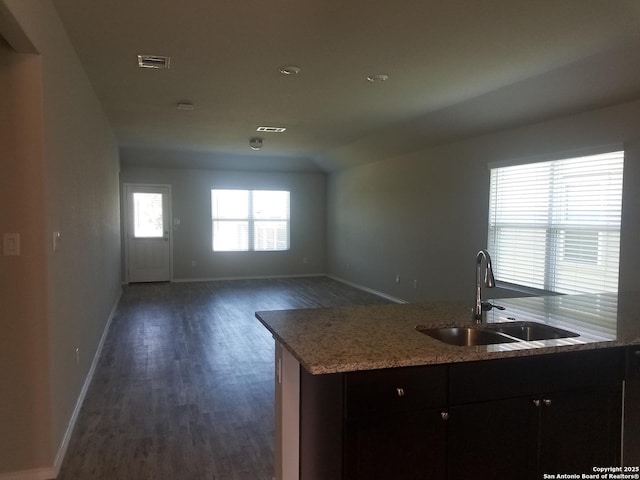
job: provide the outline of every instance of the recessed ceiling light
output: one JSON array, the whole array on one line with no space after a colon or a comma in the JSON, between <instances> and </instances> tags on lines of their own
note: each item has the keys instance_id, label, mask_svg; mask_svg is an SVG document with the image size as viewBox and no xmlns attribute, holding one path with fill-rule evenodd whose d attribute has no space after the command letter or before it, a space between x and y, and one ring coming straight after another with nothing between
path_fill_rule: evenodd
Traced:
<instances>
[{"instance_id":1,"label":"recessed ceiling light","mask_svg":"<svg viewBox=\"0 0 640 480\"><path fill-rule=\"evenodd\" d=\"M281 133L286 131L286 127L278 127L264 126L260 126L255 130L259 132L277 133Z\"/></svg>"},{"instance_id":2,"label":"recessed ceiling light","mask_svg":"<svg viewBox=\"0 0 640 480\"><path fill-rule=\"evenodd\" d=\"M192 103L188 102L181 102L177 103L177 109L180 110L188 111L192 111L194 110L194 106Z\"/></svg>"},{"instance_id":3,"label":"recessed ceiling light","mask_svg":"<svg viewBox=\"0 0 640 480\"><path fill-rule=\"evenodd\" d=\"M286 65L279 68L280 73L284 75L295 75L300 73L301 72L301 68L297 66L293 65Z\"/></svg>"},{"instance_id":4,"label":"recessed ceiling light","mask_svg":"<svg viewBox=\"0 0 640 480\"><path fill-rule=\"evenodd\" d=\"M138 66L141 68L167 69L170 67L170 57L163 56L147 55L138 55Z\"/></svg>"},{"instance_id":5,"label":"recessed ceiling light","mask_svg":"<svg viewBox=\"0 0 640 480\"><path fill-rule=\"evenodd\" d=\"M373 74L375 75L370 75L366 77L367 81L368 81L372 83L377 83L384 82L389 79L388 75L384 74Z\"/></svg>"}]
</instances>

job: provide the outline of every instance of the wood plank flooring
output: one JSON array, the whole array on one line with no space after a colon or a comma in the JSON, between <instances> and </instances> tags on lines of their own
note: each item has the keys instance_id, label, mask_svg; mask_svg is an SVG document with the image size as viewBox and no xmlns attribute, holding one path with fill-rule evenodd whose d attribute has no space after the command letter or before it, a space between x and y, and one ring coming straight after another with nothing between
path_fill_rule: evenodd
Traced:
<instances>
[{"instance_id":1,"label":"wood plank flooring","mask_svg":"<svg viewBox=\"0 0 640 480\"><path fill-rule=\"evenodd\" d=\"M296 308L389 303L384 299L325 277L187 283L137 284L126 286L69 445L58 479L63 480L201 480L271 480L273 476L274 398L273 341L268 331L254 318L254 311Z\"/></svg>"}]
</instances>

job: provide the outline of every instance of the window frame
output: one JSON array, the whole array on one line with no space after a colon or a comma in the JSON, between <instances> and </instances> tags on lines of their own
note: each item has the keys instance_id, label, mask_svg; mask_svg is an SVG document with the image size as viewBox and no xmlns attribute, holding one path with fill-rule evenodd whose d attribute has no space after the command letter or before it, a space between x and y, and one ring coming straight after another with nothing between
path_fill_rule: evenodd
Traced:
<instances>
[{"instance_id":1,"label":"window frame","mask_svg":"<svg viewBox=\"0 0 640 480\"><path fill-rule=\"evenodd\" d=\"M212 235L211 244L213 253L246 252L282 252L291 250L291 190L263 189L223 188L211 188L211 231ZM215 249L215 228L216 222L221 223L230 222L246 222L246 248L234 249ZM215 217L214 194L217 191L224 191L245 192L247 195L247 209L246 216L240 217ZM254 197L256 192L263 192L286 193L287 197L286 218L260 218L255 215L255 208ZM256 248L256 243L258 239L256 235L256 223L270 223L281 222L285 223L285 248L261 249Z\"/></svg>"},{"instance_id":2,"label":"window frame","mask_svg":"<svg viewBox=\"0 0 640 480\"><path fill-rule=\"evenodd\" d=\"M621 231L622 227L622 212L625 158L624 146L618 145L598 150L515 162L497 162L488 164L490 178L487 226L487 242L489 250L493 256L497 285L502 288L533 294L593 293L596 289L588 283L589 276L598 278L588 273L584 274L584 282L569 286L565 285L555 269L565 268L569 262L585 265L599 265L601 253L612 245L617 249L611 257L616 261L616 270L605 270L615 264L609 262L603 272L603 291L617 291L619 287ZM564 203L558 202L554 192L549 194L550 198L545 208L548 220L531 228L532 232L544 232L544 247L539 248L544 252L543 287L521 283L515 283L510 280L524 280L513 273L507 280L500 278L500 250L494 246L493 241L499 228L509 228L509 222L494 221L498 215L493 207L498 195L494 190L493 171L499 169L548 163L548 164L591 159L598 156L605 156L617 157L619 161L619 191L616 228L610 228L609 217L599 223L590 218L579 223L557 220L558 213L572 205L572 198L567 196ZM579 252L577 257L570 259L572 252L567 249L567 237L580 231L584 233L579 236L585 242L585 234L591 233L596 240L595 254L589 263L583 252ZM554 182L566 181L562 176L558 176L550 166L549 181L545 185L551 192L554 188ZM524 230L524 225L511 225L514 230ZM612 271L616 274L614 283L607 276ZM580 172L581 177L587 177L584 173ZM558 260L564 258L564 264ZM611 189L617 193L616 187Z\"/></svg>"}]
</instances>

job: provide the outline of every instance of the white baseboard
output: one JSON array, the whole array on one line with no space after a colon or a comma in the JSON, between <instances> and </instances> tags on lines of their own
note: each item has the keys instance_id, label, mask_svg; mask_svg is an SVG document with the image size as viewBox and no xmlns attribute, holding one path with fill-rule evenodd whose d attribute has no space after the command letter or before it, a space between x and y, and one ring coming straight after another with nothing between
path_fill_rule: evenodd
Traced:
<instances>
[{"instance_id":1,"label":"white baseboard","mask_svg":"<svg viewBox=\"0 0 640 480\"><path fill-rule=\"evenodd\" d=\"M56 478L60 470L80 411L87 392L90 385L106 339L108 333L122 294L121 290L112 308L108 318L86 377L79 395L76 404L54 461L53 471L55 475L41 478L48 479ZM39 478L33 477L34 480L41 479ZM2 476L0 480L5 480Z\"/></svg>"},{"instance_id":2,"label":"white baseboard","mask_svg":"<svg viewBox=\"0 0 640 480\"><path fill-rule=\"evenodd\" d=\"M407 301L387 294L358 284L332 275L326 275L327 277L353 287L381 297L391 301L395 303L403 304L410 303Z\"/></svg>"},{"instance_id":3,"label":"white baseboard","mask_svg":"<svg viewBox=\"0 0 640 480\"><path fill-rule=\"evenodd\" d=\"M39 469L34 469L25 471L9 473L0 474L0 480L49 480L54 479L57 475L56 471L52 468L41 468Z\"/></svg>"},{"instance_id":4,"label":"white baseboard","mask_svg":"<svg viewBox=\"0 0 640 480\"><path fill-rule=\"evenodd\" d=\"M95 354L81 390L74 409L52 467L33 469L18 472L0 473L0 480L51 480L56 478L60 471L64 457L66 453L73 430L88 389L90 385L106 338L119 303L122 294L122 290L116 299L108 318Z\"/></svg>"},{"instance_id":5,"label":"white baseboard","mask_svg":"<svg viewBox=\"0 0 640 480\"><path fill-rule=\"evenodd\" d=\"M206 282L241 280L256 280L267 279L290 278L315 277L323 277L328 276L324 273L312 273L308 274L279 275L254 276L224 277L191 278L171 279L172 283Z\"/></svg>"}]
</instances>

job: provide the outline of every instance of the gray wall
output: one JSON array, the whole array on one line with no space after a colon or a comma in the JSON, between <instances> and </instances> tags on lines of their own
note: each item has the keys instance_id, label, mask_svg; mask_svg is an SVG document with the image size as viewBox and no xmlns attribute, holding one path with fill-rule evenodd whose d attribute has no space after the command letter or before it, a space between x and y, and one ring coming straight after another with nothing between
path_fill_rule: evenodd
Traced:
<instances>
[{"instance_id":1,"label":"gray wall","mask_svg":"<svg viewBox=\"0 0 640 480\"><path fill-rule=\"evenodd\" d=\"M18 257L0 257L0 386L0 474L22 472L18 478L51 478L59 464L65 437L105 326L120 293L120 274L118 154L115 140L99 103L50 1L46 0L0 0L0 32L14 48L28 53L18 54L4 44L0 45L0 87L5 94L0 101L0 233L21 233L23 253ZM60 248L54 253L52 246L52 234L55 230L62 233Z\"/></svg>"},{"instance_id":2,"label":"gray wall","mask_svg":"<svg viewBox=\"0 0 640 480\"><path fill-rule=\"evenodd\" d=\"M180 169L123 166L121 174L121 184L130 183L170 184L172 188L172 218L181 220L179 225L173 225L173 279L180 280L235 278L320 274L325 273L325 184L326 178L325 174L305 173L273 173L220 171L214 170ZM213 188L268 189L290 190L291 212L290 250L279 252L213 252L211 226L211 192ZM123 163L129 161L129 152L122 150Z\"/></svg>"},{"instance_id":3,"label":"gray wall","mask_svg":"<svg viewBox=\"0 0 640 480\"><path fill-rule=\"evenodd\" d=\"M0 472L36 465L46 465L50 458L51 417L48 407L50 400L47 366L49 349L46 316L46 253L42 240L45 234L44 169L42 154L41 69L39 57L32 55L20 55L0 44L0 90L10 93L0 100L0 214L0 233L20 233L21 256L0 256L0 374L0 423L2 430L0 437Z\"/></svg>"},{"instance_id":4,"label":"gray wall","mask_svg":"<svg viewBox=\"0 0 640 480\"><path fill-rule=\"evenodd\" d=\"M640 289L640 204L640 101L622 105L444 145L332 174L328 183L328 273L346 280L409 301L442 299L473 301L475 253L486 246L489 181L488 163L507 160L533 158L624 143L626 149L621 249L620 290ZM511 296L511 292L495 288L490 296ZM400 284L394 281L400 274Z\"/></svg>"}]
</instances>

